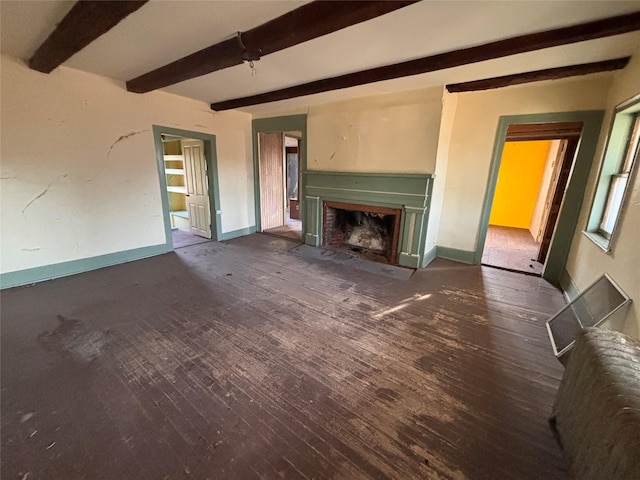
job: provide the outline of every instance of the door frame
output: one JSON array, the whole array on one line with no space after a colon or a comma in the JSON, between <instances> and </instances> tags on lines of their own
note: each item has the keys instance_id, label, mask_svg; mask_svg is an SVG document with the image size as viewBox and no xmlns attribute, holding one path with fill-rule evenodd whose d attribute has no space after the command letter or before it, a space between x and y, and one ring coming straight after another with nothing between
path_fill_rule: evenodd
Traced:
<instances>
[{"instance_id":1,"label":"door frame","mask_svg":"<svg viewBox=\"0 0 640 480\"><path fill-rule=\"evenodd\" d=\"M166 190L166 182L163 153L162 134L202 140L204 144L204 150L207 169L208 191L212 240L222 239L220 199L218 183L218 176L216 142L216 135L167 127L157 125L153 125L153 132L159 176L159 183L161 191L161 198L165 230L165 243L171 250L173 247L168 198Z\"/></svg>"},{"instance_id":2,"label":"door frame","mask_svg":"<svg viewBox=\"0 0 640 480\"><path fill-rule=\"evenodd\" d=\"M300 181L298 187L300 207L300 218L302 222L302 238L304 239L306 235L306 203L305 199L306 191L306 182L303 173L306 172L307 164L307 114L294 115L257 119L252 120L253 153L254 167L254 193L255 215L256 231L262 231L261 225L261 221L259 161L259 150L258 133L268 133L297 131L301 132L301 137L299 140L299 169Z\"/></svg>"},{"instance_id":3,"label":"door frame","mask_svg":"<svg viewBox=\"0 0 640 480\"><path fill-rule=\"evenodd\" d=\"M583 122L583 128L575 158L572 172L566 188L565 194L558 217L555 232L551 241L542 277L555 285L559 285L564 273L573 238L575 233L585 193L586 186L598 143L605 110L548 113L501 116L499 119L485 195L482 208L474 258L474 264L480 264L485 244L492 204L494 197L499 169L509 126L515 124L573 122Z\"/></svg>"}]
</instances>

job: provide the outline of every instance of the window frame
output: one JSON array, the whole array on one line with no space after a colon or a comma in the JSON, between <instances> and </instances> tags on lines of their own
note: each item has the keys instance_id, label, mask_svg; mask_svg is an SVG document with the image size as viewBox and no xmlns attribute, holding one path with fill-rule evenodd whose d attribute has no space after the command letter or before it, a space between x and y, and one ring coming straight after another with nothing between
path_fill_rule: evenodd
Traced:
<instances>
[{"instance_id":1,"label":"window frame","mask_svg":"<svg viewBox=\"0 0 640 480\"><path fill-rule=\"evenodd\" d=\"M616 107L599 169L596 187L586 228L583 233L605 252L611 252L614 239L622 216L625 210L629 189L640 154L640 143L637 136L640 125L640 95L637 95ZM612 194L612 187L623 178L624 184L621 195L618 195L619 201L613 208L611 202L616 196ZM606 228L605 223L611 227L609 232Z\"/></svg>"}]
</instances>

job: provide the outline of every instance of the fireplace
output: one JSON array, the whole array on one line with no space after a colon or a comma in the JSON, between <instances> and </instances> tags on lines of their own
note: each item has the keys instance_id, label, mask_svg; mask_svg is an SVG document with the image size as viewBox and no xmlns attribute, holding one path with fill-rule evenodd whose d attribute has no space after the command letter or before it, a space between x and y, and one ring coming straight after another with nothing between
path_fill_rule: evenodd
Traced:
<instances>
[{"instance_id":1,"label":"fireplace","mask_svg":"<svg viewBox=\"0 0 640 480\"><path fill-rule=\"evenodd\" d=\"M392 264L397 264L398 241L399 237L402 209L328 201L323 201L323 246L333 249L354 252L363 257L372 260Z\"/></svg>"},{"instance_id":2,"label":"fireplace","mask_svg":"<svg viewBox=\"0 0 640 480\"><path fill-rule=\"evenodd\" d=\"M414 268L425 267L435 256L435 245L426 250L428 212L433 182L431 174L419 174L304 171L302 181L304 202L301 208L305 243L315 246L322 246L333 249L353 252L373 260Z\"/></svg>"}]
</instances>

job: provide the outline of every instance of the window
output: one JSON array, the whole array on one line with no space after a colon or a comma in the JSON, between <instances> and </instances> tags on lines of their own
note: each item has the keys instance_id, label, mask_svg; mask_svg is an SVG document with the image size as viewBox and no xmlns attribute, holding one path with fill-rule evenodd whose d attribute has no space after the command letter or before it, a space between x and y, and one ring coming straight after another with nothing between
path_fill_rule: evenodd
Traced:
<instances>
[{"instance_id":1,"label":"window","mask_svg":"<svg viewBox=\"0 0 640 480\"><path fill-rule=\"evenodd\" d=\"M625 194L627 190L640 147L640 96L622 104L617 108L600 169L598 181L587 228L584 233L605 251L610 251L613 237L624 206Z\"/></svg>"}]
</instances>

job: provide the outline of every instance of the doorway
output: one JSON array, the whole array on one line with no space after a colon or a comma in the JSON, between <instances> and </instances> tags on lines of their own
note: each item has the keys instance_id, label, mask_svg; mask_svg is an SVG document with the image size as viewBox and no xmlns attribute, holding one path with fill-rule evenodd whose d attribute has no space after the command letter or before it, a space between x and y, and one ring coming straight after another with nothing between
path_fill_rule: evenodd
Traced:
<instances>
[{"instance_id":1,"label":"doorway","mask_svg":"<svg viewBox=\"0 0 640 480\"><path fill-rule=\"evenodd\" d=\"M217 184L217 165L215 153L215 137L210 135L154 126L154 133L160 173L160 181L163 194L163 207L165 219L166 242L174 249L206 242L219 237L220 233L219 210L219 200Z\"/></svg>"},{"instance_id":2,"label":"doorway","mask_svg":"<svg viewBox=\"0 0 640 480\"><path fill-rule=\"evenodd\" d=\"M590 111L504 116L499 119L493 154L482 212L474 258L474 263L481 264L489 230L490 217L497 186L500 167L505 145L510 141L553 140L566 140L565 147L555 188L547 190L545 204L550 200L544 225L536 259L542 263L542 277L558 286L565 281L566 273L565 269L585 193L585 189L595 152L604 114L602 110Z\"/></svg>"},{"instance_id":3,"label":"doorway","mask_svg":"<svg viewBox=\"0 0 640 480\"><path fill-rule=\"evenodd\" d=\"M299 157L298 153L300 132L273 132L259 134L259 170L261 214L261 223L263 232L296 240L302 240L302 231L299 210Z\"/></svg>"},{"instance_id":4,"label":"doorway","mask_svg":"<svg viewBox=\"0 0 640 480\"><path fill-rule=\"evenodd\" d=\"M293 116L253 120L254 146L254 163L256 194L256 226L258 231L302 241L304 237L304 207L304 173L306 166L306 115L297 115Z\"/></svg>"},{"instance_id":5,"label":"doorway","mask_svg":"<svg viewBox=\"0 0 640 480\"><path fill-rule=\"evenodd\" d=\"M484 265L540 276L542 272L573 162L582 124L576 121L575 125L566 124L558 133L559 125L555 126L550 136L562 134L564 138L542 139L530 139L531 135L523 135L525 126L521 124L519 134L507 133L499 168L484 249L481 262Z\"/></svg>"}]
</instances>

